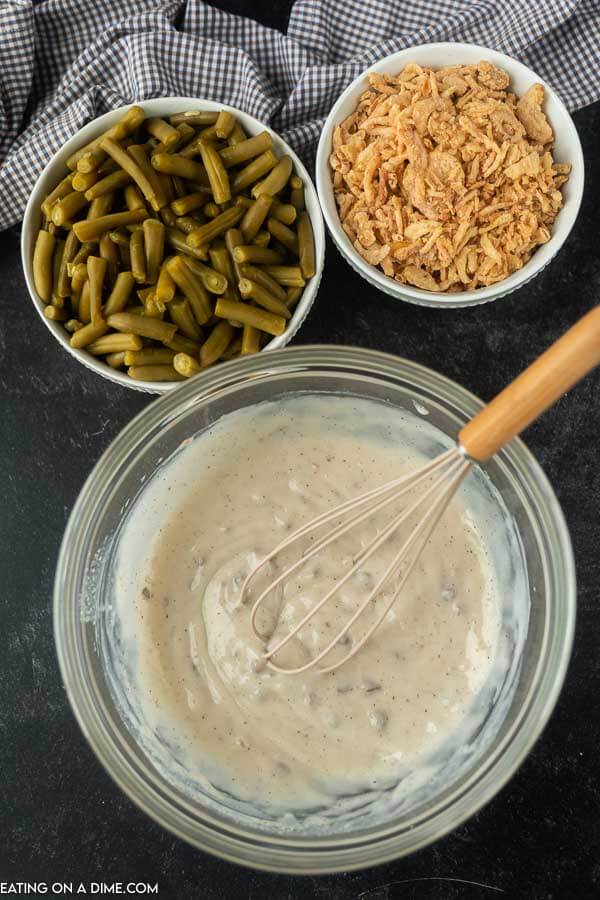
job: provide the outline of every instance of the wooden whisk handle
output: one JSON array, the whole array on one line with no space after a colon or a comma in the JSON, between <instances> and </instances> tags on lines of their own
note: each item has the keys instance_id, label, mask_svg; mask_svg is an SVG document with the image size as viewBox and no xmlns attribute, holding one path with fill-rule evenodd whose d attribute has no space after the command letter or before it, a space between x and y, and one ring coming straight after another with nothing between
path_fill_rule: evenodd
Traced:
<instances>
[{"instance_id":1,"label":"wooden whisk handle","mask_svg":"<svg viewBox=\"0 0 600 900\"><path fill-rule=\"evenodd\" d=\"M481 462L488 459L525 428L581 379L600 363L600 307L596 307L582 318L509 385L459 432L459 442L470 457Z\"/></svg>"}]
</instances>

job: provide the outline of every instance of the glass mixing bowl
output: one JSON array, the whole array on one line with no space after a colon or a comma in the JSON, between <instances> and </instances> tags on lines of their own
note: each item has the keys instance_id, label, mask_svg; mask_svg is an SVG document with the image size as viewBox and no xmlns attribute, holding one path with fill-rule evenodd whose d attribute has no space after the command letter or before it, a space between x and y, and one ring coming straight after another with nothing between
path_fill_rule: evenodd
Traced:
<instances>
[{"instance_id":1,"label":"glass mixing bowl","mask_svg":"<svg viewBox=\"0 0 600 900\"><path fill-rule=\"evenodd\" d=\"M325 833L287 833L249 818L236 819L227 807L184 794L159 773L136 743L114 701L106 675L106 631L110 605L107 589L111 545L128 509L154 472L186 439L208 427L226 413L266 400L298 391L346 394L377 400L429 416L430 422L452 437L483 404L453 382L419 365L374 351L332 346L310 346L288 349L228 363L186 383L152 403L127 426L106 451L89 476L69 520L58 561L54 599L55 638L62 675L73 710L90 745L120 788L157 822L196 847L235 862L272 871L313 874L371 866L411 852L439 838L471 816L507 782L538 738L555 704L565 675L573 638L576 598L574 564L568 532L557 500L541 468L521 441L515 440L485 467L517 525L527 570L531 605L528 630L507 709L489 745L472 754L459 776L444 785L426 802L404 811L392 810L377 825L361 828L360 819L351 832L333 827Z\"/></svg>"}]
</instances>

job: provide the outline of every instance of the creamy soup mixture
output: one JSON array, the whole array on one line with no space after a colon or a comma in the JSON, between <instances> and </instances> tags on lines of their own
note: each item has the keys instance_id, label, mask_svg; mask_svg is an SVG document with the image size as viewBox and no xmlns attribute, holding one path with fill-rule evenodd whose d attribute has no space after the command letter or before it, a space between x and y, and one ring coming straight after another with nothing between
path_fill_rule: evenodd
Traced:
<instances>
[{"instance_id":1,"label":"creamy soup mixture","mask_svg":"<svg viewBox=\"0 0 600 900\"><path fill-rule=\"evenodd\" d=\"M372 638L345 666L323 675L317 668L298 675L279 674L264 664L263 654L345 573L358 553L405 501L401 501L311 559L266 602L257 619L261 640L250 629L250 612L260 577L247 604L240 604L240 588L248 571L293 529L331 506L409 471L448 446L448 439L421 417L370 401L337 396L300 395L234 412L183 446L152 480L128 518L119 544L114 577L114 612L120 651L126 660L128 699L144 728L187 775L212 784L236 798L274 809L304 809L326 804L328 798L392 784L398 773L415 769L446 743L465 738L465 723L478 728L488 711L491 681L503 678L506 660L501 648L503 585L495 557L515 551L499 524L502 503L480 473L471 473L448 508L390 613ZM302 665L342 627L408 532L402 530L383 546L276 658L280 665ZM358 623L335 653L345 652L362 633ZM265 573L272 579L286 561L281 558Z\"/></svg>"}]
</instances>

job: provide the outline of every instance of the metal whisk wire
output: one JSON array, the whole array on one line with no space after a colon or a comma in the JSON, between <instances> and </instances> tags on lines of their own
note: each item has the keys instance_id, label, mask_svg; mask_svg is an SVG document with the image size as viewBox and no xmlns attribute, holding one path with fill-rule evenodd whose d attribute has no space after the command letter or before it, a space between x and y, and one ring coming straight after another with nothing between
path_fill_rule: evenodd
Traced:
<instances>
[{"instance_id":1,"label":"metal whisk wire","mask_svg":"<svg viewBox=\"0 0 600 900\"><path fill-rule=\"evenodd\" d=\"M266 597L317 553L366 519L383 509L436 473L437 477L424 493L392 519L380 533L358 554L349 570L276 646L266 651L264 656L270 668L283 674L297 674L316 666L345 635L383 588L401 567L404 559L420 535L421 539L417 552L413 556L391 601L377 620L343 658L332 665L319 670L324 673L340 666L354 655L382 622L397 598L432 531L469 468L470 464L455 446L417 471L389 482L382 486L341 504L301 527L281 542L249 573L242 587L241 602L245 601L249 583L264 566L280 553L322 526L353 510L360 510L318 541L293 564L289 566L263 590L254 603L250 618L252 628L258 639L265 639L256 626L256 616ZM400 526L436 491L441 489L446 481L446 487L408 537L375 586L344 627L327 646L304 665L294 668L284 668L271 661L342 587Z\"/></svg>"}]
</instances>

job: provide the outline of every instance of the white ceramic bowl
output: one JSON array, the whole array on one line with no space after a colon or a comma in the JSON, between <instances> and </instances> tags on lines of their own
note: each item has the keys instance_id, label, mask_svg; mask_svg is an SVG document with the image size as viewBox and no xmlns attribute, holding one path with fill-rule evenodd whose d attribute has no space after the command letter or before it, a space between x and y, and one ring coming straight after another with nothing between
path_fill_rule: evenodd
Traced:
<instances>
[{"instance_id":1,"label":"white ceramic bowl","mask_svg":"<svg viewBox=\"0 0 600 900\"><path fill-rule=\"evenodd\" d=\"M341 95L331 110L321 134L316 158L316 184L324 216L334 241L342 254L354 269L371 284L393 297L419 305L451 308L478 305L507 295L531 280L550 262L565 241L577 217L582 197L584 181L584 166L581 145L573 122L566 108L553 89L541 78L523 64L502 53L481 46L459 43L435 43L413 47L391 55L371 66L355 79ZM538 248L524 267L497 284L458 294L438 294L399 283L365 261L355 249L341 226L334 197L329 159L332 149L333 130L356 108L360 96L368 87L367 75L371 72L396 74L410 62L437 69L445 66L475 63L486 60L504 69L510 76L512 89L519 97L535 82L542 83L545 93L545 111L555 133L554 157L557 162L569 162L572 166L571 176L563 188L564 204L553 226L551 240Z\"/></svg>"},{"instance_id":2,"label":"white ceramic bowl","mask_svg":"<svg viewBox=\"0 0 600 900\"><path fill-rule=\"evenodd\" d=\"M60 323L51 321L44 316L45 305L36 291L33 279L32 260L35 241L41 220L40 206L44 198L67 172L66 160L76 150L112 126L129 107L123 106L100 116L80 129L52 158L40 175L33 189L25 211L22 228L21 245L22 262L27 286L34 304L43 321L53 335L68 352L86 367L112 381L133 389L153 393L163 393L177 387L179 383L144 382L130 378L125 372L113 369L84 350L75 350L70 346L68 334ZM287 154L292 158L296 171L304 182L306 208L312 223L315 241L316 274L308 283L285 332L271 340L263 349L268 350L281 348L289 342L301 326L316 296L324 265L325 239L323 220L315 188L305 167L291 148L276 133L253 117L239 110L221 103L196 98L172 97L139 101L147 115L166 117L187 109L228 110L234 113L248 134L253 135L265 130L271 134L277 155Z\"/></svg>"}]
</instances>

